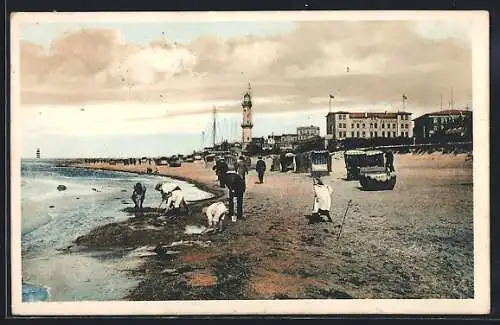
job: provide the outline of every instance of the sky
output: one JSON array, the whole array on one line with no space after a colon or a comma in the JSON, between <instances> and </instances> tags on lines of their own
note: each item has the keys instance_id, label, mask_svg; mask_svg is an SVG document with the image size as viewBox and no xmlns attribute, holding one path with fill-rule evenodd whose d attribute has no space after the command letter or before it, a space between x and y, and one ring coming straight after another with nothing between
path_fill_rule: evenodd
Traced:
<instances>
[{"instance_id":1,"label":"sky","mask_svg":"<svg viewBox=\"0 0 500 325\"><path fill-rule=\"evenodd\" d=\"M472 105L472 80L470 27L465 20L397 21L266 21L107 22L96 22L24 22L19 25L19 82L20 106L17 112L22 157L32 157L39 146L44 157L121 157L186 153L211 144L211 109L217 108L217 140L240 138L241 99L250 81L253 95L254 136L295 132L297 126L316 125L325 133L325 116L329 108L329 93L334 95L333 110L362 111L402 111L401 94L407 95L406 110L412 112L414 118L426 112L440 110L441 97L446 108L452 91L456 109Z\"/></svg>"}]
</instances>

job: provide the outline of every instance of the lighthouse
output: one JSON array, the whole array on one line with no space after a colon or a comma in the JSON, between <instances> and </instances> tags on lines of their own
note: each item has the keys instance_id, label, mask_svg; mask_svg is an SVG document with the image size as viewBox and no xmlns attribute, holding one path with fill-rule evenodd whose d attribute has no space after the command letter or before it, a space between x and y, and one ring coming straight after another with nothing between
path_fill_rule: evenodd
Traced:
<instances>
[{"instance_id":1,"label":"lighthouse","mask_svg":"<svg viewBox=\"0 0 500 325\"><path fill-rule=\"evenodd\" d=\"M252 91L250 83L248 85L248 89L243 98L242 105L243 112L242 117L242 122L241 126L242 130L242 150L245 151L248 145L252 140L252 129L253 125L252 120L252 96L251 91Z\"/></svg>"}]
</instances>

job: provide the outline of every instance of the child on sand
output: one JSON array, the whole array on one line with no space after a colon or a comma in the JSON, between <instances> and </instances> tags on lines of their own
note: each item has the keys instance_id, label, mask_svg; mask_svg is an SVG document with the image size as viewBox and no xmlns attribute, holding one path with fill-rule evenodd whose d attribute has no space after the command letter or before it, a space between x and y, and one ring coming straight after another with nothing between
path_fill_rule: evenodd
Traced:
<instances>
[{"instance_id":1,"label":"child on sand","mask_svg":"<svg viewBox=\"0 0 500 325\"><path fill-rule=\"evenodd\" d=\"M207 207L202 208L202 213L206 215L208 220L208 229L203 232L217 231L222 232L223 228L223 224L225 217L229 212L228 208L226 206L223 202L216 202Z\"/></svg>"},{"instance_id":2,"label":"child on sand","mask_svg":"<svg viewBox=\"0 0 500 325\"><path fill-rule=\"evenodd\" d=\"M134 209L142 209L143 207L143 203L145 198L146 190L146 186L139 182L135 184L133 192L132 197L131 197L135 205Z\"/></svg>"},{"instance_id":3,"label":"child on sand","mask_svg":"<svg viewBox=\"0 0 500 325\"><path fill-rule=\"evenodd\" d=\"M175 216L180 216L180 206L182 205L185 209L187 214L189 213L189 209L185 201L184 194L180 187L174 183L158 183L154 189L161 193L162 197L162 202L166 200L167 201L165 213L166 214L172 206Z\"/></svg>"},{"instance_id":4,"label":"child on sand","mask_svg":"<svg viewBox=\"0 0 500 325\"><path fill-rule=\"evenodd\" d=\"M314 178L314 186L313 184L314 195L313 218L318 220L320 216L326 216L329 222L333 222L333 221L330 215L331 203L331 196L333 192L330 186L324 184L320 178Z\"/></svg>"}]
</instances>

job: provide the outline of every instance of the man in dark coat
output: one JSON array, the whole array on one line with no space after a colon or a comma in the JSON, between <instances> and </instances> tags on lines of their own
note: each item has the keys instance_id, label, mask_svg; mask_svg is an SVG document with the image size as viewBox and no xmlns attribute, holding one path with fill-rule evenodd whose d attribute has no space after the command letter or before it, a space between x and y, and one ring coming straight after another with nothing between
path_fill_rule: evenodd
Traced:
<instances>
[{"instance_id":1,"label":"man in dark coat","mask_svg":"<svg viewBox=\"0 0 500 325\"><path fill-rule=\"evenodd\" d=\"M236 171L241 177L244 183L245 185L246 183L246 176L248 173L248 164L244 156L240 156L236 166Z\"/></svg>"},{"instance_id":2,"label":"man in dark coat","mask_svg":"<svg viewBox=\"0 0 500 325\"><path fill-rule=\"evenodd\" d=\"M229 168L226 162L223 158L219 158L216 162L216 163L213 167L213 169L218 177L218 182L219 180L220 187L224 187L224 177Z\"/></svg>"},{"instance_id":3,"label":"man in dark coat","mask_svg":"<svg viewBox=\"0 0 500 325\"><path fill-rule=\"evenodd\" d=\"M260 185L261 184L263 183L264 174L266 170L266 165L264 161L260 155L258 158L258 160L256 163L256 169L258 176Z\"/></svg>"},{"instance_id":4,"label":"man in dark coat","mask_svg":"<svg viewBox=\"0 0 500 325\"><path fill-rule=\"evenodd\" d=\"M132 199L135 205L135 209L139 209L138 208L142 209L143 207L143 203L145 198L146 188L142 183L139 182L135 184L132 196Z\"/></svg>"},{"instance_id":5,"label":"man in dark coat","mask_svg":"<svg viewBox=\"0 0 500 325\"><path fill-rule=\"evenodd\" d=\"M236 214L237 218L242 218L243 214L243 198L245 190L245 183L242 177L237 173L233 171L230 171L225 174L224 181L225 186L229 189L229 213L232 217L234 214L234 199L236 196L237 202L237 212Z\"/></svg>"},{"instance_id":6,"label":"man in dark coat","mask_svg":"<svg viewBox=\"0 0 500 325\"><path fill-rule=\"evenodd\" d=\"M393 172L395 171L394 164L394 156L392 151L390 150L386 152L385 155L386 160L385 165L386 170L390 171L388 172Z\"/></svg>"}]
</instances>

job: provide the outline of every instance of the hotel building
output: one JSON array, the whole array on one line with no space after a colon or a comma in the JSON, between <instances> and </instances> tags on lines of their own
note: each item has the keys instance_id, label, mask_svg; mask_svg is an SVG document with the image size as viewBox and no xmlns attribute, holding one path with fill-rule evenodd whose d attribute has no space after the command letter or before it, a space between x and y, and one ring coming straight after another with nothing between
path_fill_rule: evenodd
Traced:
<instances>
[{"instance_id":1,"label":"hotel building","mask_svg":"<svg viewBox=\"0 0 500 325\"><path fill-rule=\"evenodd\" d=\"M365 112L361 113L357 112L352 112L339 111L335 112L331 112L326 116L327 132L326 138L330 140L342 140L348 138L385 138L408 137L413 137L413 129L411 117L412 113L406 112L389 113L387 112L381 113Z\"/></svg>"},{"instance_id":2,"label":"hotel building","mask_svg":"<svg viewBox=\"0 0 500 325\"><path fill-rule=\"evenodd\" d=\"M312 126L305 126L297 127L297 141L301 142L310 138L321 135L320 134L320 128L317 126L310 125Z\"/></svg>"}]
</instances>

